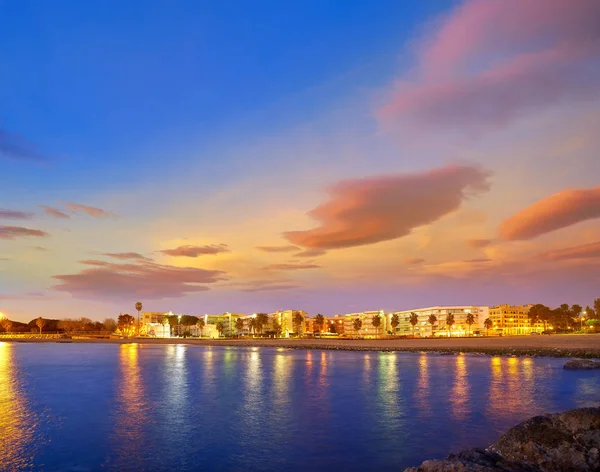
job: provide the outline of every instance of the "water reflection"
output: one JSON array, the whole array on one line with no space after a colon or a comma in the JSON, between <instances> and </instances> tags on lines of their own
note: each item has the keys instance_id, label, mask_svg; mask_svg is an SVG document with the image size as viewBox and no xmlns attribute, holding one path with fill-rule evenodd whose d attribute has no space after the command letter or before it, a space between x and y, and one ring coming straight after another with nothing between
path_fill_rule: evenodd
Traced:
<instances>
[{"instance_id":1,"label":"water reflection","mask_svg":"<svg viewBox=\"0 0 600 472\"><path fill-rule=\"evenodd\" d=\"M454 381L451 394L452 412L456 419L463 420L469 414L471 409L470 394L470 388L467 370L466 356L461 354L455 357L456 361L454 375Z\"/></svg>"},{"instance_id":2,"label":"water reflection","mask_svg":"<svg viewBox=\"0 0 600 472\"><path fill-rule=\"evenodd\" d=\"M423 413L426 413L430 411L429 396L430 395L429 388L429 379L428 366L429 356L426 354L421 354L418 361L419 371L416 394L416 402L418 406Z\"/></svg>"},{"instance_id":3,"label":"water reflection","mask_svg":"<svg viewBox=\"0 0 600 472\"><path fill-rule=\"evenodd\" d=\"M401 413L400 402L400 381L398 372L397 357L395 353L388 354L384 353L380 353L378 357L378 383L379 403L382 409L383 416L388 419L399 417Z\"/></svg>"},{"instance_id":4,"label":"water reflection","mask_svg":"<svg viewBox=\"0 0 600 472\"><path fill-rule=\"evenodd\" d=\"M35 428L35 422L30 415L29 409L20 378L14 355L14 346L8 343L0 342L0 467L7 467L2 470L18 470L32 467L32 457L25 453L32 442Z\"/></svg>"},{"instance_id":5,"label":"water reflection","mask_svg":"<svg viewBox=\"0 0 600 472\"><path fill-rule=\"evenodd\" d=\"M289 391L291 379L290 377L291 369L291 357L285 354L277 353L274 357L273 379L274 395L274 404L277 408L279 412L284 407L290 404Z\"/></svg>"}]
</instances>

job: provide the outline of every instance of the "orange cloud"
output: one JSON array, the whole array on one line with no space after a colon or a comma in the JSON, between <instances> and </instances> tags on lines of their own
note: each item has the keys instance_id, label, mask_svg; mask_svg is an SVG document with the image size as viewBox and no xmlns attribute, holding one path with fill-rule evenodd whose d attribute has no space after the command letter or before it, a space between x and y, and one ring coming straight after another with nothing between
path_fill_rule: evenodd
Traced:
<instances>
[{"instance_id":1,"label":"orange cloud","mask_svg":"<svg viewBox=\"0 0 600 472\"><path fill-rule=\"evenodd\" d=\"M383 241L395 239L408 235L414 228L429 224L458 209L469 195L476 195L489 190L488 178L490 174L478 167L453 165L421 173L411 174L388 175L361 179L344 180L329 188L330 200L310 211L309 215L321 223L319 227L304 231L293 231L284 233L284 237L294 244L309 248L328 249L344 248L372 244Z\"/></svg>"},{"instance_id":2,"label":"orange cloud","mask_svg":"<svg viewBox=\"0 0 600 472\"><path fill-rule=\"evenodd\" d=\"M311 248L297 253L292 256L295 257L301 257L305 258L316 257L326 254L326 250L315 248Z\"/></svg>"},{"instance_id":3,"label":"orange cloud","mask_svg":"<svg viewBox=\"0 0 600 472\"><path fill-rule=\"evenodd\" d=\"M133 260L148 261L148 262L153 260L136 252L126 252L124 253L100 253L100 255L109 257L120 260Z\"/></svg>"},{"instance_id":4,"label":"orange cloud","mask_svg":"<svg viewBox=\"0 0 600 472\"><path fill-rule=\"evenodd\" d=\"M315 264L292 264L283 263L279 264L272 264L264 267L263 270L296 270L313 269L320 268L320 266Z\"/></svg>"},{"instance_id":5,"label":"orange cloud","mask_svg":"<svg viewBox=\"0 0 600 472\"><path fill-rule=\"evenodd\" d=\"M161 250L160 252L167 255L175 257L191 257L193 258L204 255L215 255L221 253L230 252L226 245L207 245L203 246L185 245L172 249Z\"/></svg>"},{"instance_id":6,"label":"orange cloud","mask_svg":"<svg viewBox=\"0 0 600 472\"><path fill-rule=\"evenodd\" d=\"M488 246L492 243L492 239L472 239L467 241L467 245L473 248L483 248Z\"/></svg>"},{"instance_id":7,"label":"orange cloud","mask_svg":"<svg viewBox=\"0 0 600 472\"><path fill-rule=\"evenodd\" d=\"M600 242L593 243L576 246L560 249L549 251L540 255L543 259L560 260L582 259L595 258L600 258Z\"/></svg>"},{"instance_id":8,"label":"orange cloud","mask_svg":"<svg viewBox=\"0 0 600 472\"><path fill-rule=\"evenodd\" d=\"M0 208L0 218L7 219L17 219L21 220L30 219L33 217L33 213L29 212L19 211L15 210L3 209Z\"/></svg>"},{"instance_id":9,"label":"orange cloud","mask_svg":"<svg viewBox=\"0 0 600 472\"><path fill-rule=\"evenodd\" d=\"M73 213L85 213L92 217L97 218L104 218L116 216L112 213L99 208L80 204L69 202L65 202L65 207Z\"/></svg>"},{"instance_id":10,"label":"orange cloud","mask_svg":"<svg viewBox=\"0 0 600 472\"><path fill-rule=\"evenodd\" d=\"M406 260L406 264L411 265L418 265L423 263L424 261L425 263L425 259L421 258L410 258Z\"/></svg>"},{"instance_id":11,"label":"orange cloud","mask_svg":"<svg viewBox=\"0 0 600 472\"><path fill-rule=\"evenodd\" d=\"M35 229L31 229L23 227L9 226L0 226L0 239L13 240L18 237L45 237L50 235L43 231Z\"/></svg>"},{"instance_id":12,"label":"orange cloud","mask_svg":"<svg viewBox=\"0 0 600 472\"><path fill-rule=\"evenodd\" d=\"M58 209L57 208L44 205L39 205L44 211L46 214L55 218L62 219L72 219L69 215Z\"/></svg>"},{"instance_id":13,"label":"orange cloud","mask_svg":"<svg viewBox=\"0 0 600 472\"><path fill-rule=\"evenodd\" d=\"M207 285L223 280L225 275L224 271L185 267L177 267L145 262L134 264L121 264L95 260L79 261L91 267L76 274L53 276L63 283L52 287L52 289L69 293L76 298L94 299L115 298L128 299L132 297L150 299L175 298L181 297L189 293L200 292L210 290Z\"/></svg>"},{"instance_id":14,"label":"orange cloud","mask_svg":"<svg viewBox=\"0 0 600 472\"><path fill-rule=\"evenodd\" d=\"M541 200L528 207L502 222L499 231L501 237L508 240L527 240L584 221L600 217L600 186L589 189L579 190L564 190Z\"/></svg>"},{"instance_id":15,"label":"orange cloud","mask_svg":"<svg viewBox=\"0 0 600 472\"><path fill-rule=\"evenodd\" d=\"M292 252L300 250L300 248L296 246L290 245L284 245L280 246L257 246L256 249L257 249L264 252L273 253L281 253Z\"/></svg>"}]
</instances>

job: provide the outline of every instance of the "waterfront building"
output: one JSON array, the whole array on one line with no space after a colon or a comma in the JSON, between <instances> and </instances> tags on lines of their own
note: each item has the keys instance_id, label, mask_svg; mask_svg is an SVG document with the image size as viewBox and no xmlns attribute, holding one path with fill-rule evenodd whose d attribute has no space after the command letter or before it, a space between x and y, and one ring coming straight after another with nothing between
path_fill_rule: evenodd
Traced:
<instances>
[{"instance_id":1,"label":"waterfront building","mask_svg":"<svg viewBox=\"0 0 600 472\"><path fill-rule=\"evenodd\" d=\"M152 337L168 338L171 337L171 327L168 321L165 322L165 318L171 314L167 312L142 312L140 319L140 334Z\"/></svg>"},{"instance_id":2,"label":"waterfront building","mask_svg":"<svg viewBox=\"0 0 600 472\"><path fill-rule=\"evenodd\" d=\"M343 329L345 334L356 336L375 337L387 334L388 325L389 323L382 309L377 311L369 311L357 313L353 313L344 315ZM358 318L361 320L362 324L360 329L357 331L354 327L354 321ZM379 316L380 320L380 326L376 328L373 324L373 320L375 316Z\"/></svg>"},{"instance_id":3,"label":"waterfront building","mask_svg":"<svg viewBox=\"0 0 600 472\"><path fill-rule=\"evenodd\" d=\"M277 321L281 327L281 336L287 338L292 334L302 335L306 330L306 325L305 321L298 325L294 323L294 318L296 314L300 314L306 321L307 317L307 313L302 310L279 310L268 315L271 321Z\"/></svg>"},{"instance_id":4,"label":"waterfront building","mask_svg":"<svg viewBox=\"0 0 600 472\"><path fill-rule=\"evenodd\" d=\"M494 327L489 331L499 335L524 335L533 332L541 332L545 329L542 322L537 322L532 325L529 320L528 314L533 304L516 306L505 304L496 306L490 308L490 318Z\"/></svg>"},{"instance_id":5,"label":"waterfront building","mask_svg":"<svg viewBox=\"0 0 600 472\"><path fill-rule=\"evenodd\" d=\"M224 328L223 332L223 336L231 336L235 334L238 334L235 327L236 321L239 318L246 318L249 316L247 314L226 312L222 314L204 314L205 327L210 325L214 325L216 330L216 326L218 323L222 323Z\"/></svg>"},{"instance_id":6,"label":"waterfront building","mask_svg":"<svg viewBox=\"0 0 600 472\"><path fill-rule=\"evenodd\" d=\"M464 336L481 333L484 328L484 320L489 317L489 307L485 306L470 306L437 306L390 313L386 316L390 331L392 331L391 324L391 317L396 313L399 318L399 324L393 334L398 335L413 335L413 326L410 322L411 313L417 314L417 323L414 328L414 335L419 337L440 336ZM446 322L448 313L454 315L454 324L448 329ZM469 327L466 321L469 314L473 314L474 318L474 323ZM434 315L437 319L436 323L432 326L429 322L430 315Z\"/></svg>"},{"instance_id":7,"label":"waterfront building","mask_svg":"<svg viewBox=\"0 0 600 472\"><path fill-rule=\"evenodd\" d=\"M332 317L326 317L325 319L326 327L326 331L330 333L340 334L344 334L345 330L344 325L344 316L336 315Z\"/></svg>"}]
</instances>

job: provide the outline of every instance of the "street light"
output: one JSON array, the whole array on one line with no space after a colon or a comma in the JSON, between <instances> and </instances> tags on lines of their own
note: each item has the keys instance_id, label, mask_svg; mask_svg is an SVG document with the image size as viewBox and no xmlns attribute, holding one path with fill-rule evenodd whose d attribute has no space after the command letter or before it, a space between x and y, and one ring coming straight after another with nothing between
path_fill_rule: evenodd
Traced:
<instances>
[{"instance_id":1,"label":"street light","mask_svg":"<svg viewBox=\"0 0 600 472\"><path fill-rule=\"evenodd\" d=\"M582 331L582 324L584 317L587 315L587 311L584 310L581 314L580 317L580 331ZM584 316L581 316L582 315Z\"/></svg>"}]
</instances>

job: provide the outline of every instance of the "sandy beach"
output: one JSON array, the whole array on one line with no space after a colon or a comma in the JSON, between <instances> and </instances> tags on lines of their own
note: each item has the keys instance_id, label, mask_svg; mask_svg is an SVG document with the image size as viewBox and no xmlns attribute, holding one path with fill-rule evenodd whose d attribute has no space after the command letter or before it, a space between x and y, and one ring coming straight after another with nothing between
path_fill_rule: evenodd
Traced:
<instances>
[{"instance_id":1,"label":"sandy beach","mask_svg":"<svg viewBox=\"0 0 600 472\"><path fill-rule=\"evenodd\" d=\"M492 355L503 355L600 358L600 334L584 335L519 336L509 337L440 338L430 339L389 339L367 340L337 339L186 339L172 338L168 339L146 338L112 339L74 339L66 340L31 338L0 338L0 341L27 342L50 342L105 343L180 344L206 346L247 347L263 347L297 349L374 351L474 353Z\"/></svg>"}]
</instances>

